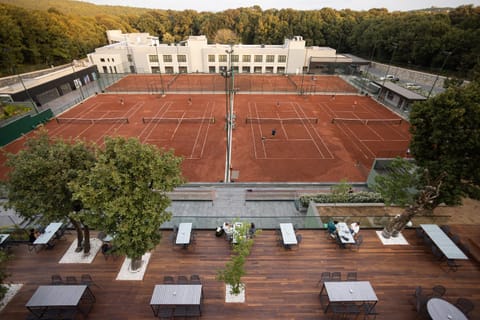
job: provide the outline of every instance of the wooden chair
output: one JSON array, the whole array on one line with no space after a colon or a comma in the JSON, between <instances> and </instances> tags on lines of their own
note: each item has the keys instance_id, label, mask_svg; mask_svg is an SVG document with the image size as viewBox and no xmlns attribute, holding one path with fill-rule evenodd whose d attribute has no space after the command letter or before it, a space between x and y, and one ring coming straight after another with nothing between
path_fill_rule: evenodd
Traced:
<instances>
[{"instance_id":1,"label":"wooden chair","mask_svg":"<svg viewBox=\"0 0 480 320\"><path fill-rule=\"evenodd\" d=\"M62 285L64 284L63 280L60 275L56 274L55 274L51 276L51 284L54 285Z\"/></svg>"},{"instance_id":2,"label":"wooden chair","mask_svg":"<svg viewBox=\"0 0 480 320\"><path fill-rule=\"evenodd\" d=\"M68 285L77 285L78 283L77 278L74 276L67 276L66 279L65 284Z\"/></svg>"},{"instance_id":3,"label":"wooden chair","mask_svg":"<svg viewBox=\"0 0 480 320\"><path fill-rule=\"evenodd\" d=\"M321 284L323 285L324 282L329 281L330 281L331 277L331 273L327 271L328 272L322 272L320 280L317 282L317 286L319 286Z\"/></svg>"},{"instance_id":4,"label":"wooden chair","mask_svg":"<svg viewBox=\"0 0 480 320\"><path fill-rule=\"evenodd\" d=\"M356 281L357 279L357 272L349 272L348 271L346 280L349 281Z\"/></svg>"},{"instance_id":5,"label":"wooden chair","mask_svg":"<svg viewBox=\"0 0 480 320\"><path fill-rule=\"evenodd\" d=\"M437 285L432 288L432 297L441 297L445 294L446 290L447 289L443 286L441 285Z\"/></svg>"},{"instance_id":6,"label":"wooden chair","mask_svg":"<svg viewBox=\"0 0 480 320\"><path fill-rule=\"evenodd\" d=\"M177 277L177 284L188 284L189 282L188 278L185 276L181 276L181 275Z\"/></svg>"},{"instance_id":7,"label":"wooden chair","mask_svg":"<svg viewBox=\"0 0 480 320\"><path fill-rule=\"evenodd\" d=\"M357 251L361 248L360 247L363 243L363 237L362 235L358 235L356 240L354 244L352 244L351 249L352 250L356 249Z\"/></svg>"},{"instance_id":8,"label":"wooden chair","mask_svg":"<svg viewBox=\"0 0 480 320\"><path fill-rule=\"evenodd\" d=\"M175 284L175 281L173 277L171 276L164 276L163 280L163 284Z\"/></svg>"},{"instance_id":9,"label":"wooden chair","mask_svg":"<svg viewBox=\"0 0 480 320\"><path fill-rule=\"evenodd\" d=\"M474 309L474 305L472 301L466 298L458 298L455 304L455 306L459 308L466 316L468 316L470 312Z\"/></svg>"},{"instance_id":10,"label":"wooden chair","mask_svg":"<svg viewBox=\"0 0 480 320\"><path fill-rule=\"evenodd\" d=\"M200 275L194 274L190 276L190 283L193 284L201 284L201 280L199 276Z\"/></svg>"},{"instance_id":11,"label":"wooden chair","mask_svg":"<svg viewBox=\"0 0 480 320\"><path fill-rule=\"evenodd\" d=\"M341 281L341 272L332 272L331 275L331 279L329 280L334 281Z\"/></svg>"}]
</instances>

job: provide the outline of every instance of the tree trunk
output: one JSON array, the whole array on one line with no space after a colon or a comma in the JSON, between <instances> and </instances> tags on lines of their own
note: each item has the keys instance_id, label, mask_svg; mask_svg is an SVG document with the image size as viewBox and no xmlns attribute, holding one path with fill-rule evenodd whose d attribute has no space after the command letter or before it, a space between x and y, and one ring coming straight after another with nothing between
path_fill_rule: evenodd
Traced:
<instances>
[{"instance_id":1,"label":"tree trunk","mask_svg":"<svg viewBox=\"0 0 480 320\"><path fill-rule=\"evenodd\" d=\"M83 246L84 254L87 255L90 253L91 246L90 242L90 238L89 233L90 233L89 228L87 225L84 225L84 244Z\"/></svg>"},{"instance_id":2,"label":"tree trunk","mask_svg":"<svg viewBox=\"0 0 480 320\"><path fill-rule=\"evenodd\" d=\"M77 233L77 247L75 250L75 252L81 252L83 247L82 248L83 242L83 232L79 222L78 222L70 217L70 221L74 227Z\"/></svg>"},{"instance_id":3,"label":"tree trunk","mask_svg":"<svg viewBox=\"0 0 480 320\"><path fill-rule=\"evenodd\" d=\"M132 258L131 259L131 271L136 271L141 268L142 264L142 257L134 257Z\"/></svg>"},{"instance_id":4,"label":"tree trunk","mask_svg":"<svg viewBox=\"0 0 480 320\"><path fill-rule=\"evenodd\" d=\"M438 204L434 201L439 195L441 185L445 174L441 174L433 183L430 183L430 178L427 171L426 176L428 182L426 186L420 191L418 196L414 203L405 209L403 213L392 218L383 229L382 234L383 238L397 237L411 219L418 213L426 211L432 211Z\"/></svg>"}]
</instances>

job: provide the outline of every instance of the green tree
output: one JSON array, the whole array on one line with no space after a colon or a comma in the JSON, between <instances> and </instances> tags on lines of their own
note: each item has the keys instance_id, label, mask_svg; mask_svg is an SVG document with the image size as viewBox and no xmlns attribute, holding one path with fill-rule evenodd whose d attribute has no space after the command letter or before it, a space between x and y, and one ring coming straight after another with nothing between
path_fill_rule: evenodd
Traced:
<instances>
[{"instance_id":1,"label":"green tree","mask_svg":"<svg viewBox=\"0 0 480 320\"><path fill-rule=\"evenodd\" d=\"M162 152L153 145L141 144L138 139L132 138L127 139L120 137L112 138L106 137L104 150L99 150L95 165L89 172L84 172L74 181L70 185L74 191L74 198L80 200L85 208L83 216L89 224L110 234L114 235L113 243L119 253L124 254L132 259L132 270L138 269L141 265L141 258L143 254L153 249L161 240L160 226L171 218L171 213L165 211L171 202L166 193L183 183L180 166L183 159L175 156L172 151Z\"/></svg>"},{"instance_id":2,"label":"green tree","mask_svg":"<svg viewBox=\"0 0 480 320\"><path fill-rule=\"evenodd\" d=\"M236 242L233 246L233 252L230 261L227 262L224 269L218 271L217 276L217 280L222 281L226 284L230 285L231 290L230 294L237 295L241 292L243 286L241 279L246 273L244 266L247 258L250 254L251 248L254 243L254 236L248 236L249 232L250 222L242 221L241 226L237 224L235 231ZM255 233L258 234L259 230Z\"/></svg>"},{"instance_id":3,"label":"green tree","mask_svg":"<svg viewBox=\"0 0 480 320\"><path fill-rule=\"evenodd\" d=\"M415 104L410 115L412 137L411 150L419 167L427 168L433 178L445 173L446 175L441 191L434 205L444 202L449 205L455 205L460 203L462 197L467 196L480 199L480 152L480 83L474 82L464 87L451 87L443 93L425 101Z\"/></svg>"},{"instance_id":4,"label":"green tree","mask_svg":"<svg viewBox=\"0 0 480 320\"><path fill-rule=\"evenodd\" d=\"M331 188L331 192L334 203L339 202L343 203L347 201L344 200L348 198L348 193L352 190L352 186L348 183L346 179L342 179L338 184L332 186Z\"/></svg>"},{"instance_id":5,"label":"green tree","mask_svg":"<svg viewBox=\"0 0 480 320\"><path fill-rule=\"evenodd\" d=\"M413 162L403 158L398 157L389 163L385 170L385 173L375 177L375 191L379 192L382 196L386 205L388 206L392 204L398 205L403 207L412 203L417 192L416 187L418 187L419 179L419 175L417 171L417 168Z\"/></svg>"},{"instance_id":6,"label":"green tree","mask_svg":"<svg viewBox=\"0 0 480 320\"><path fill-rule=\"evenodd\" d=\"M81 225L81 221L74 211L74 201L68 184L82 172L87 172L92 166L94 162L94 154L91 147L81 141L65 141L61 139L50 140L46 131L41 131L35 136L26 140L24 149L15 154L8 154L7 166L11 168L7 178L6 185L8 196L7 207L14 208L22 217L31 218L41 214L41 222L45 224L55 221L69 220L77 231L78 244L77 251L81 251L82 245L84 246L84 252L88 253L90 248L88 236L84 238ZM84 225L85 230L89 228Z\"/></svg>"}]
</instances>

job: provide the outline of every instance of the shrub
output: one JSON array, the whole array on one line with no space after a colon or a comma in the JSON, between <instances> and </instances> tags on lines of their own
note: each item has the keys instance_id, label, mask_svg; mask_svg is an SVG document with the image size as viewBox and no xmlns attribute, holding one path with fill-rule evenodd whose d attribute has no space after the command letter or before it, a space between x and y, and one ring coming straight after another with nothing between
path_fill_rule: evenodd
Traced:
<instances>
[{"instance_id":1,"label":"shrub","mask_svg":"<svg viewBox=\"0 0 480 320\"><path fill-rule=\"evenodd\" d=\"M315 203L384 203L382 196L378 193L374 192L368 192L362 191L358 192L345 194L341 197L336 196L338 195L327 193L329 194L324 194L304 195L299 198L300 202L304 207L308 207L311 200Z\"/></svg>"}]
</instances>

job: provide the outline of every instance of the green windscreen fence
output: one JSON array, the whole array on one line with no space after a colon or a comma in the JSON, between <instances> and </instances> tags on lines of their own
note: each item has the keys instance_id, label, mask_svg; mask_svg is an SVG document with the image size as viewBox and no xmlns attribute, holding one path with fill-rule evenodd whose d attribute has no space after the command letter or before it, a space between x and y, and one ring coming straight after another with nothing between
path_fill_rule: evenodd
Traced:
<instances>
[{"instance_id":1,"label":"green windscreen fence","mask_svg":"<svg viewBox=\"0 0 480 320\"><path fill-rule=\"evenodd\" d=\"M49 109L48 109L37 114L27 115L14 121L4 126L0 127L0 146L3 146L20 137L24 134L26 134L33 130L40 124L44 123L54 117L53 112Z\"/></svg>"}]
</instances>

